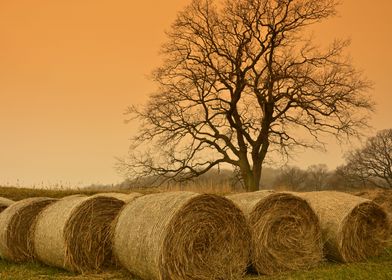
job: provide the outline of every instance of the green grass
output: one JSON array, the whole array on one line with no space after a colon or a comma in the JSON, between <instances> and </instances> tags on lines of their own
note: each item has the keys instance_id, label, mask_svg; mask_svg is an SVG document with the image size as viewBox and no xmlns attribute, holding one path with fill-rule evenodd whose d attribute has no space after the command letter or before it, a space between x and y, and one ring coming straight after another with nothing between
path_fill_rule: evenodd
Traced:
<instances>
[{"instance_id":1,"label":"green grass","mask_svg":"<svg viewBox=\"0 0 392 280\"><path fill-rule=\"evenodd\" d=\"M313 269L306 271L300 271L280 274L273 276L264 276L248 275L245 280L276 280L291 279L295 280L310 279L328 279L332 280L349 279L363 280L368 279L392 279L392 246L379 257L371 259L365 262L348 264L344 264L330 263L326 262ZM54 279L59 280L91 280L95 279L104 280L137 280L138 278L132 277L126 270L111 271L107 271L100 274L91 274L81 275L50 267L35 263L15 264L0 259L0 280L23 280L27 279L38 280Z\"/></svg>"},{"instance_id":2,"label":"green grass","mask_svg":"<svg viewBox=\"0 0 392 280\"><path fill-rule=\"evenodd\" d=\"M250 276L245 279L250 280L261 280L265 279L272 280L295 279L296 280L309 279L327 279L331 280L350 279L360 280L377 279L392 279L392 247L390 247L379 257L373 258L365 262L342 264L327 262L322 263L316 268L306 271L300 271L288 273L284 273L274 276L261 276L263 277Z\"/></svg>"},{"instance_id":3,"label":"green grass","mask_svg":"<svg viewBox=\"0 0 392 280\"><path fill-rule=\"evenodd\" d=\"M64 280L88 280L92 279L119 280L138 280L130 275L126 271L122 270L114 271L109 271L98 274L81 275L69 272L59 269L51 267L46 266L38 263L29 263L17 264L8 262L4 260L0 260L0 280L45 280L49 279Z\"/></svg>"}]
</instances>

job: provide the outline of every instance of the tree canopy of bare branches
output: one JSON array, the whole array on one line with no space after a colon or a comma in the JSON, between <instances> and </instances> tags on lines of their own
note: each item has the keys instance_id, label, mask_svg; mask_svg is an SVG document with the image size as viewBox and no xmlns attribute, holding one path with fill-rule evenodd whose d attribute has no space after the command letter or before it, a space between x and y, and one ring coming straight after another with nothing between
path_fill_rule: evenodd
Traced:
<instances>
[{"instance_id":1,"label":"tree canopy of bare branches","mask_svg":"<svg viewBox=\"0 0 392 280\"><path fill-rule=\"evenodd\" d=\"M343 137L355 135L360 127L366 125L367 114L373 105L367 94L370 85L360 72L355 69L346 56L347 41L336 40L324 49L318 47L305 35L308 27L335 15L338 2L333 0L193 0L177 17L167 34L168 40L162 49L163 63L152 75L158 86L157 92L150 95L148 103L143 107L130 107L129 113L140 122L140 130L134 139L128 156L120 161L120 169L131 177L157 175L170 180L184 180L200 175L221 164L229 164L237 168L247 190L252 191L259 189L262 166L268 153L277 152L288 156L293 147L317 148L323 145L320 135Z\"/></svg>"},{"instance_id":2,"label":"tree canopy of bare branches","mask_svg":"<svg viewBox=\"0 0 392 280\"><path fill-rule=\"evenodd\" d=\"M347 164L339 169L342 174L343 173L345 177L354 181L358 184L367 185L372 185L381 188L392 188L392 129L386 129L378 132L375 136L368 138L365 144L362 148L351 151L347 154Z\"/></svg>"},{"instance_id":3,"label":"tree canopy of bare branches","mask_svg":"<svg viewBox=\"0 0 392 280\"><path fill-rule=\"evenodd\" d=\"M300 191L316 191L325 190L333 186L329 186L329 181L332 174L328 169L325 164L315 164L308 167L307 170L300 169L299 167L293 166L286 166L281 169L279 173L274 182L274 187L279 189L283 188L287 190Z\"/></svg>"}]
</instances>

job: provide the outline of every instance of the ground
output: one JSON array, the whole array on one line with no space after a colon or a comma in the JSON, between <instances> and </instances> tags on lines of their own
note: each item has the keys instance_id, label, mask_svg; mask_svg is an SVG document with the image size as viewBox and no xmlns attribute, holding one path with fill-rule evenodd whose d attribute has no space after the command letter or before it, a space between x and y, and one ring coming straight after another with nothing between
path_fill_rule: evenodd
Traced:
<instances>
[{"instance_id":1,"label":"ground","mask_svg":"<svg viewBox=\"0 0 392 280\"><path fill-rule=\"evenodd\" d=\"M325 262L313 269L306 271L300 271L280 274L273 276L263 276L249 275L244 280L258 280L311 279L327 279L331 280L350 279L362 280L369 279L392 279L392 244L380 257L371 259L365 262L349 264L340 264ZM45 280L49 279L66 280L138 280L138 278L133 277L124 270L112 271L104 272L100 274L80 275L68 272L58 269L35 263L19 264L15 264L0 259L0 279L5 280Z\"/></svg>"}]
</instances>

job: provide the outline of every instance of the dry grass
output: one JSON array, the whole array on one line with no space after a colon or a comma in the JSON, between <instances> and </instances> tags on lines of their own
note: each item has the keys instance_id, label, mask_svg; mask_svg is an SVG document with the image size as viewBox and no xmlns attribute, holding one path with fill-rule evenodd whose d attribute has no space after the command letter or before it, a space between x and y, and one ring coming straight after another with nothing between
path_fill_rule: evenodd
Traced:
<instances>
[{"instance_id":1,"label":"dry grass","mask_svg":"<svg viewBox=\"0 0 392 280\"><path fill-rule=\"evenodd\" d=\"M260 191L252 193L244 193L226 196L231 200L245 213L251 230L252 240L252 263L257 272L261 274L272 274L289 270L308 269L319 263L322 259L322 252L321 231L317 217L306 201L298 197L288 193L275 193L271 191Z\"/></svg>"},{"instance_id":2,"label":"dry grass","mask_svg":"<svg viewBox=\"0 0 392 280\"><path fill-rule=\"evenodd\" d=\"M32 240L30 237L30 233L32 225L35 221L38 214L46 207L55 201L55 199L45 198L29 198L14 203L6 209L0 214L0 254L2 258L16 262L28 261L33 259L33 249Z\"/></svg>"},{"instance_id":3,"label":"dry grass","mask_svg":"<svg viewBox=\"0 0 392 280\"><path fill-rule=\"evenodd\" d=\"M328 258L332 260L344 262L353 262L365 260L369 257L379 255L384 249L387 244L389 237L389 226L386 212L379 206L372 201L344 193L328 191L316 192L300 193L299 195L308 201L319 217L323 233L323 238L325 242L325 253Z\"/></svg>"},{"instance_id":4,"label":"dry grass","mask_svg":"<svg viewBox=\"0 0 392 280\"><path fill-rule=\"evenodd\" d=\"M134 274L146 279L169 279L174 280L197 279L241 279L248 262L249 246L249 234L243 214L229 200L215 195L199 194L188 192L166 192L157 194L146 195L135 200L125 206L119 215L115 230L114 247L114 253L122 265Z\"/></svg>"},{"instance_id":5,"label":"dry grass","mask_svg":"<svg viewBox=\"0 0 392 280\"><path fill-rule=\"evenodd\" d=\"M391 235L392 235L392 190L371 189L369 190L365 190L360 192L354 193L355 195L372 200L376 203L380 205L388 214L389 216Z\"/></svg>"},{"instance_id":6,"label":"dry grass","mask_svg":"<svg viewBox=\"0 0 392 280\"><path fill-rule=\"evenodd\" d=\"M3 197L0 197L0 214L3 211L15 201L13 201L11 200Z\"/></svg>"},{"instance_id":7,"label":"dry grass","mask_svg":"<svg viewBox=\"0 0 392 280\"><path fill-rule=\"evenodd\" d=\"M49 188L45 189L41 189L13 187L6 187L0 186L0 196L16 201L21 200L26 198L37 197L42 197L61 198L72 195L80 194L82 193L86 195L92 195L98 193L95 191L86 191L82 189L51 189Z\"/></svg>"}]
</instances>

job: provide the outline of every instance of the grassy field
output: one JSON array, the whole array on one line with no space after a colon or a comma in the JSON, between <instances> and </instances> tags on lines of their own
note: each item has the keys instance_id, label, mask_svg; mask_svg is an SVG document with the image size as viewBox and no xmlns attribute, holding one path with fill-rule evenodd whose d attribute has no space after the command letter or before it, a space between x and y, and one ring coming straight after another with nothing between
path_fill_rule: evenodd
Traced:
<instances>
[{"instance_id":1,"label":"grassy field","mask_svg":"<svg viewBox=\"0 0 392 280\"><path fill-rule=\"evenodd\" d=\"M392 279L392 241L390 247L379 257L371 259L365 262L349 264L341 264L326 262L311 270L286 273L280 274L273 276L262 276L250 275L245 278L247 280L258 280L269 279L273 280L294 279L386 279ZM37 263L14 264L0 259L0 280L23 280L27 279L40 280L48 279L71 280L88 280L93 279L111 280L139 279L131 276L126 270L108 271L98 274L81 275L50 267ZM83 193L90 196L98 191L69 190L33 189L6 187L0 187L0 196L9 198L14 200L18 200L29 197L43 196L60 198L65 196L79 193Z\"/></svg>"},{"instance_id":2,"label":"grassy field","mask_svg":"<svg viewBox=\"0 0 392 280\"><path fill-rule=\"evenodd\" d=\"M275 276L262 276L250 275L245 278L247 280L259 280L308 279L354 279L358 280L373 279L392 279L392 246L381 256L361 263L347 264L338 264L325 262L313 269L306 271L301 271L279 274ZM38 280L54 279L59 280L91 280L95 279L106 280L123 280L127 279L132 280L138 280L138 278L132 277L130 274L123 270L104 272L100 274L78 275L58 269L42 265L37 263L17 264L10 263L0 259L0 279L5 280L23 280L27 279Z\"/></svg>"},{"instance_id":3,"label":"grassy field","mask_svg":"<svg viewBox=\"0 0 392 280\"><path fill-rule=\"evenodd\" d=\"M0 197L8 198L15 201L31 197L46 197L59 198L64 197L70 195L84 193L82 194L91 195L97 193L97 191L88 191L81 189L38 189L26 188L8 187L4 187L0 186Z\"/></svg>"}]
</instances>

